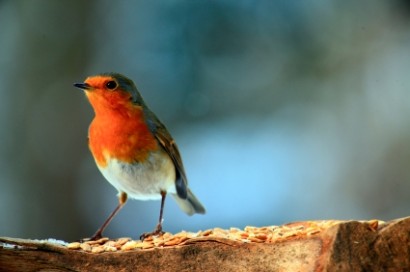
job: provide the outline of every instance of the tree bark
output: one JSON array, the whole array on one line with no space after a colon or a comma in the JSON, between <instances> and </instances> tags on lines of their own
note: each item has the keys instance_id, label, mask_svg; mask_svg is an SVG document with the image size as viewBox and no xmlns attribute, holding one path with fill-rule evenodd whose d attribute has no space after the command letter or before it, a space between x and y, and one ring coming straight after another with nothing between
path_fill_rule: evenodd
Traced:
<instances>
[{"instance_id":1,"label":"tree bark","mask_svg":"<svg viewBox=\"0 0 410 272\"><path fill-rule=\"evenodd\" d=\"M68 246L54 243L4 237L0 238L0 271L149 271L267 271L407 271L410 267L410 217L384 222L377 221L314 221L293 223L279 227L249 228L242 231L237 229L225 230L216 229L198 233L193 236L177 234L161 241L153 239L144 243L130 240L115 248L115 242L104 240L94 243L84 243L79 246L73 243ZM96 247L107 249L99 253L89 248Z\"/></svg>"}]
</instances>

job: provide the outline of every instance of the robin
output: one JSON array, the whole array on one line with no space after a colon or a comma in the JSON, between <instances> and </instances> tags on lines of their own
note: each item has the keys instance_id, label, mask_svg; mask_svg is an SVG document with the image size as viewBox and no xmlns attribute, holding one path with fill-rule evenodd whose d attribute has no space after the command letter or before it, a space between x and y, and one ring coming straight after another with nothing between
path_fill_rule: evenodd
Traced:
<instances>
[{"instance_id":1,"label":"robin","mask_svg":"<svg viewBox=\"0 0 410 272\"><path fill-rule=\"evenodd\" d=\"M142 234L140 238L143 239L151 235L157 235L162 233L162 226L164 205L167 192L172 195L181 209L190 216L195 213L204 214L206 210L189 188L181 157L177 146L167 129L147 106L132 80L118 73L105 73L87 78L84 83L75 83L74 86L85 91L86 96L94 110L95 116L90 125L88 133L89 147L97 165L102 174L118 191L119 204L102 225L89 240L95 240L100 239L104 230L126 202L128 197L141 200L152 200L161 199L159 221L154 231Z\"/></svg>"}]
</instances>

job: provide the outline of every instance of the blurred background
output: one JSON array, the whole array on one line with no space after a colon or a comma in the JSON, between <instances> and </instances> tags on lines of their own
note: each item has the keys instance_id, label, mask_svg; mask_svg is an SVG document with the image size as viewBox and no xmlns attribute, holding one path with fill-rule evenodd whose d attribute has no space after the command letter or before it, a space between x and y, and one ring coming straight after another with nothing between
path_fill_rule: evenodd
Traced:
<instances>
[{"instance_id":1,"label":"blurred background","mask_svg":"<svg viewBox=\"0 0 410 272\"><path fill-rule=\"evenodd\" d=\"M168 231L196 231L214 227L234 227L274 225L295 221L319 219L376 219L387 220L410 215L410 1L323 1L317 0L295 1L198 1L75 1L22 1L0 1L0 235L25 238L56 238L70 241L92 235L117 204L116 190L99 174L87 145L87 131L93 112L83 93L71 85L99 72L120 72L133 79L150 107L167 126L179 145L191 188L207 208L207 214L189 217L180 211L172 198L166 199L164 228ZM143 232L152 230L157 224L160 201L135 201L129 201L104 234L113 237L137 237Z\"/></svg>"}]
</instances>

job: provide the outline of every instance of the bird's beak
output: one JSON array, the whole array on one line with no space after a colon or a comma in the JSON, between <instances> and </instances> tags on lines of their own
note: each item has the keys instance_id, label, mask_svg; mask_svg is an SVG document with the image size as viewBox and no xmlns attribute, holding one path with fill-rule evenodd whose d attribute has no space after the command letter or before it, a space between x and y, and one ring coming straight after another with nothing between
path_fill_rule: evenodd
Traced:
<instances>
[{"instance_id":1,"label":"bird's beak","mask_svg":"<svg viewBox=\"0 0 410 272\"><path fill-rule=\"evenodd\" d=\"M85 90L90 90L91 88L91 86L89 84L85 83L74 83L73 85L78 88Z\"/></svg>"}]
</instances>

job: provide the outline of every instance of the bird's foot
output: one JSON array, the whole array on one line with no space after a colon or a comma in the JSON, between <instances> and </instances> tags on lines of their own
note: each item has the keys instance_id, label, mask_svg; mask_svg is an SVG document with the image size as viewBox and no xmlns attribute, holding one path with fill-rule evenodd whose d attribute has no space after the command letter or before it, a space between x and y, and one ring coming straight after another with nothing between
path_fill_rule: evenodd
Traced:
<instances>
[{"instance_id":1,"label":"bird's foot","mask_svg":"<svg viewBox=\"0 0 410 272\"><path fill-rule=\"evenodd\" d=\"M95 241L99 240L103 238L102 235L103 234L99 231L97 231L93 236L88 238L84 238L80 240L81 243L91 241Z\"/></svg>"},{"instance_id":2,"label":"bird's foot","mask_svg":"<svg viewBox=\"0 0 410 272\"><path fill-rule=\"evenodd\" d=\"M140 240L142 241L148 237L153 236L158 236L164 234L164 231L162 229L162 224L158 224L155 229L155 230L151 232L147 232L140 235Z\"/></svg>"}]
</instances>

